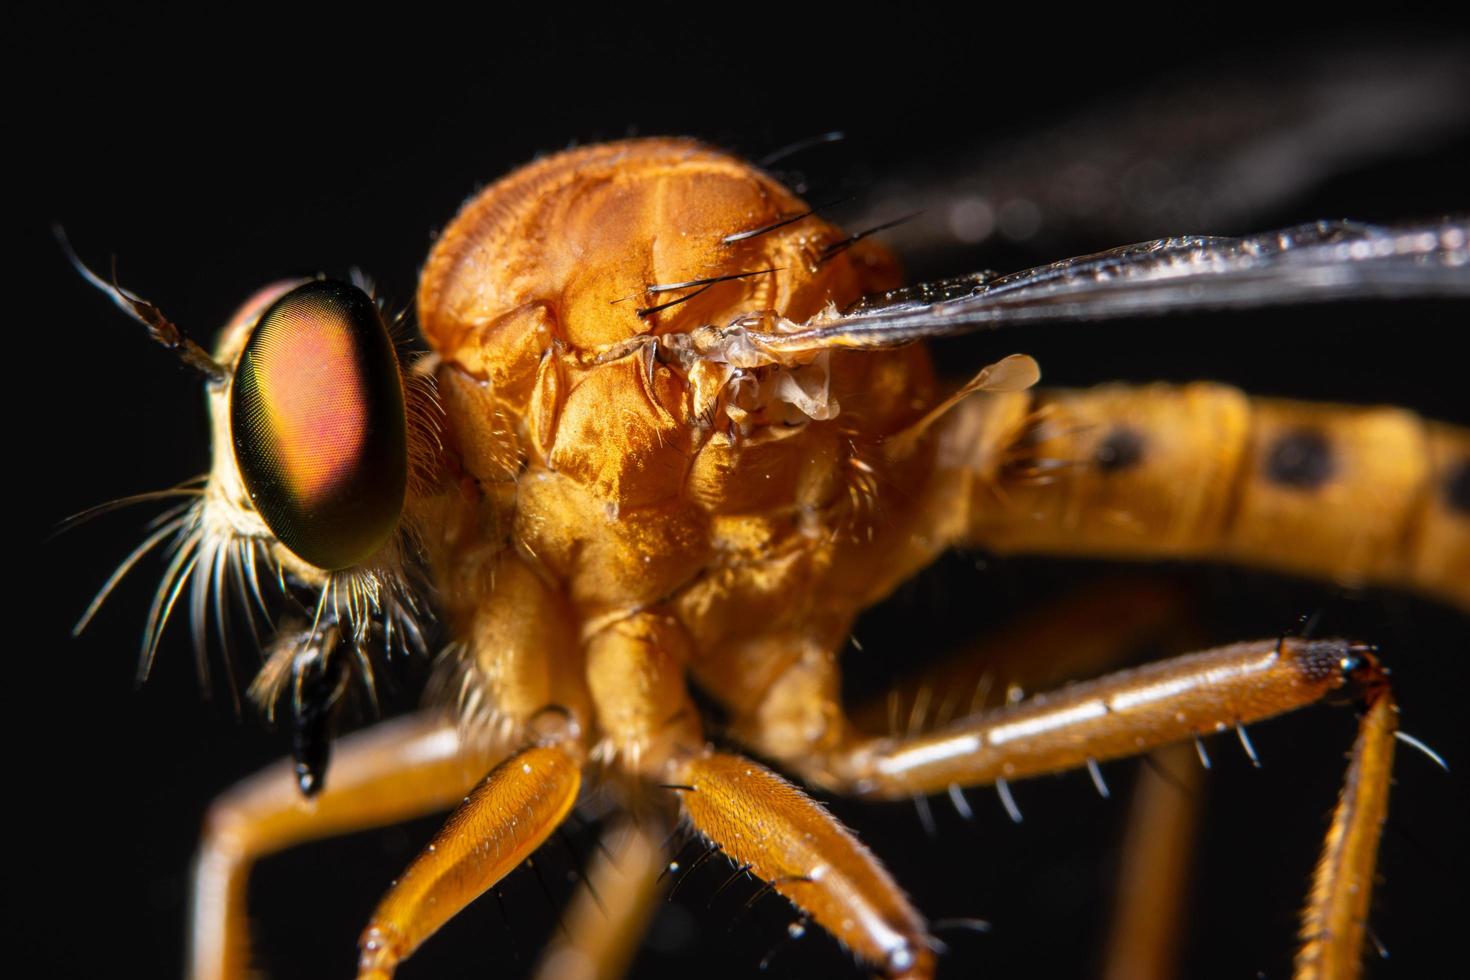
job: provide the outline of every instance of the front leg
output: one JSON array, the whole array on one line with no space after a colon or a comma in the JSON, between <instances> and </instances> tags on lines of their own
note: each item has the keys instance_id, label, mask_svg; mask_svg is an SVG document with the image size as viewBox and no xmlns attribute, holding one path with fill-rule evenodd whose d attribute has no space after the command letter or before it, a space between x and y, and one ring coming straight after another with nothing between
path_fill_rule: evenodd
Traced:
<instances>
[{"instance_id":1,"label":"front leg","mask_svg":"<svg viewBox=\"0 0 1470 980\"><path fill-rule=\"evenodd\" d=\"M250 958L245 898L251 865L261 857L310 840L393 824L449 807L460 800L493 763L492 756L463 746L453 722L437 713L425 713L381 724L340 740L330 780L320 794L309 800L301 796L292 764L284 760L243 781L221 796L210 809L194 871L190 974L196 980L234 980L245 975Z\"/></svg>"},{"instance_id":2,"label":"front leg","mask_svg":"<svg viewBox=\"0 0 1470 980\"><path fill-rule=\"evenodd\" d=\"M588 685L597 711L601 736L600 755L631 779L656 780L678 793L688 822L729 857L807 913L864 961L878 965L886 977L931 980L935 961L926 924L876 858L828 812L795 786L751 760L705 748L683 676L684 634L672 619L646 610L599 632L587 644Z\"/></svg>"},{"instance_id":3,"label":"front leg","mask_svg":"<svg viewBox=\"0 0 1470 980\"><path fill-rule=\"evenodd\" d=\"M521 750L495 768L451 816L444 827L390 889L379 904L360 940L359 980L387 980L406 957L462 909L530 856L563 821L576 801L581 783L581 759L569 741L553 741Z\"/></svg>"}]
</instances>

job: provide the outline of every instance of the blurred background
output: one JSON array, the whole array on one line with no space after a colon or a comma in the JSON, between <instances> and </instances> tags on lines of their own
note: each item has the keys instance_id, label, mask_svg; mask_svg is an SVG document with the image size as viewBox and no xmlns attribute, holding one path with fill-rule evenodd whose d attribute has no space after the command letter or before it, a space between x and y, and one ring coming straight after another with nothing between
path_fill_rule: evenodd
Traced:
<instances>
[{"instance_id":1,"label":"blurred background","mask_svg":"<svg viewBox=\"0 0 1470 980\"><path fill-rule=\"evenodd\" d=\"M134 688L137 644L161 564L145 561L80 640L67 631L153 512L126 510L51 540L57 521L94 503L170 485L206 468L209 448L198 383L70 271L48 229L62 222L79 252L205 341L259 285L292 273L366 271L395 305L408 305L431 238L473 191L541 153L628 135L690 134L755 160L795 148L770 167L853 231L918 211L886 236L916 277L1027 265L1164 234L1249 232L1317 218L1408 219L1470 208L1464 165L1470 146L1470 47L1444 23L1265 24L1244 13L1158 41L1159 7L1111 7L1088 18L1048 11L938 15L904 4L814 12L723 5L606 11L589 20L567 8L486 21L276 17L250 7L200 14L54 8L10 12L12 204L12 370L28 393L14 402L22 580L8 716L20 769L10 783L21 884L8 917L20 948L58 976L177 976L182 960L189 860L210 798L287 749L286 737L234 712L222 687L201 699L185 627L170 628L148 684ZM1405 728L1450 758L1450 776L1401 751L1372 924L1391 957L1371 964L1372 977L1417 977L1460 955L1470 743L1463 722L1466 615L1401 593L1355 592L1210 566L1169 569L1195 597L1202 643L1274 636L1315 615L1318 632L1379 642L1399 689ZM972 823L935 801L937 834L927 835L912 806L832 802L932 918L976 916L994 924L989 935L953 933L940 976L1094 976L1105 944L1133 762L1105 765L1114 799L1100 800L1083 773L1014 786L1026 822L1014 826L990 791L971 792ZM939 356L958 374L1018 349L1037 356L1048 384L1211 378L1275 396L1404 405L1431 417L1470 425L1460 342L1465 306L1410 302L1059 328L954 341ZM1183 976L1286 977L1300 905L1353 735L1352 710L1319 708L1251 730L1265 768L1253 771L1232 739L1213 739L1194 892L1182 920ZM263 862L251 887L259 964L276 978L350 976L357 934L383 890L439 824L436 819L305 847ZM967 556L948 558L858 625L863 651L848 651L853 696L876 690L898 664L944 653L1077 584L1120 575L1119 566ZM633 975L751 978L796 915L779 897L736 917L756 886L741 882L714 896L729 872L710 861L663 906ZM556 910L524 869L450 925L401 971L404 977L523 976L556 923ZM867 975L814 929L769 961L774 977ZM539 862L558 904L580 859L555 845ZM424 671L407 664L387 695L390 712L411 707Z\"/></svg>"}]
</instances>

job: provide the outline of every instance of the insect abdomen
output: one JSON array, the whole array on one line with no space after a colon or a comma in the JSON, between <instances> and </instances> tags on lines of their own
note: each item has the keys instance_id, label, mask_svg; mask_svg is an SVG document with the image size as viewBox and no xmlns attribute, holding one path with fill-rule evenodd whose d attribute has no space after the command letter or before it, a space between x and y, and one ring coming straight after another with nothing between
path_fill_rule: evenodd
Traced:
<instances>
[{"instance_id":1,"label":"insect abdomen","mask_svg":"<svg viewBox=\"0 0 1470 980\"><path fill-rule=\"evenodd\" d=\"M1306 574L1347 584L1374 583L1415 588L1470 607L1470 432L1397 409L1253 399L1228 385L1107 386L1081 391L1045 391L974 400L960 407L946 437L985 431L968 463L981 474L972 490L968 540L998 551L1218 559Z\"/></svg>"}]
</instances>

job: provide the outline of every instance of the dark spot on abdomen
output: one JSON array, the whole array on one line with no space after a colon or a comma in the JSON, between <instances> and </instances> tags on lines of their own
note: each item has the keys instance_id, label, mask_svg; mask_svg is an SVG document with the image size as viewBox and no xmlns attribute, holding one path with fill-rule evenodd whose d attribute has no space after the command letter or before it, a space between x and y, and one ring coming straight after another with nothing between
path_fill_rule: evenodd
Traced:
<instances>
[{"instance_id":1,"label":"dark spot on abdomen","mask_svg":"<svg viewBox=\"0 0 1470 980\"><path fill-rule=\"evenodd\" d=\"M1302 428L1288 431L1279 436L1267 451L1264 468L1267 479L1278 485L1304 490L1318 489L1327 483L1334 474L1336 467L1332 445L1323 433L1315 429Z\"/></svg>"},{"instance_id":2,"label":"dark spot on abdomen","mask_svg":"<svg viewBox=\"0 0 1470 980\"><path fill-rule=\"evenodd\" d=\"M1447 507L1451 510L1470 517L1470 458L1465 458L1452 465L1444 481L1444 494Z\"/></svg>"},{"instance_id":3,"label":"dark spot on abdomen","mask_svg":"<svg viewBox=\"0 0 1470 980\"><path fill-rule=\"evenodd\" d=\"M1119 426L1111 431L1094 449L1094 460L1100 471L1106 474L1116 473L1133 467L1139 464L1143 458L1146 442L1142 433L1135 429L1125 426Z\"/></svg>"}]
</instances>

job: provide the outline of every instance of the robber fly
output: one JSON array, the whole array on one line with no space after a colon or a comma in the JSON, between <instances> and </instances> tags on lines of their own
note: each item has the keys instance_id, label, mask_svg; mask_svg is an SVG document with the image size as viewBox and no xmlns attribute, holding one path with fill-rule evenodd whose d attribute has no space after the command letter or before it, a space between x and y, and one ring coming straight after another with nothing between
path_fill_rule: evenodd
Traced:
<instances>
[{"instance_id":1,"label":"robber fly","mask_svg":"<svg viewBox=\"0 0 1470 980\"><path fill-rule=\"evenodd\" d=\"M1399 412L1254 400L1223 385L1037 390L1038 363L1021 352L996 361L957 389L942 385L921 342L1008 326L1323 301L1470 295L1470 227L1463 216L1393 227L1327 221L1244 238L1171 237L1005 275L979 274L903 288L891 255L868 236L845 234L763 171L691 141L650 138L552 155L474 196L439 238L419 280L418 322L435 353L410 362L363 283L313 278L272 284L244 305L209 352L151 303L90 270L83 274L204 378L216 448L210 474L123 564L159 546L171 556L146 629L145 670L169 616L184 608L201 627L233 601L260 620L266 656L249 693L293 729L293 763L240 784L212 810L196 871L192 937L196 976L238 976L249 959L245 887L253 860L293 843L458 806L453 818L388 890L361 934L359 976L387 977L457 912L533 854L579 804L636 815L607 831L608 862L588 869L600 909L576 908L548 963L626 959L667 871L661 837L677 824L839 940L866 966L890 977L932 977L942 944L895 880L838 820L750 752L813 787L884 800L946 795L965 809L965 788L994 785L1014 812L1013 780L1098 764L1200 736L1243 725L1328 698L1364 705L1351 771L1304 921L1300 975L1336 975L1357 961L1398 716L1375 651L1351 640L1280 638L1231 644L1120 673L1102 653L1096 681L989 710L971 705L979 675L945 667L869 712L843 710L837 659L858 616L956 543L1006 552L1218 558L1324 578L1416 589L1462 607L1468 604L1470 435ZM332 743L332 716L353 688L372 692L385 653L418 654L431 614L447 627L425 712ZM731 746L714 749L712 706ZM915 707L939 689L946 707Z\"/></svg>"}]
</instances>

